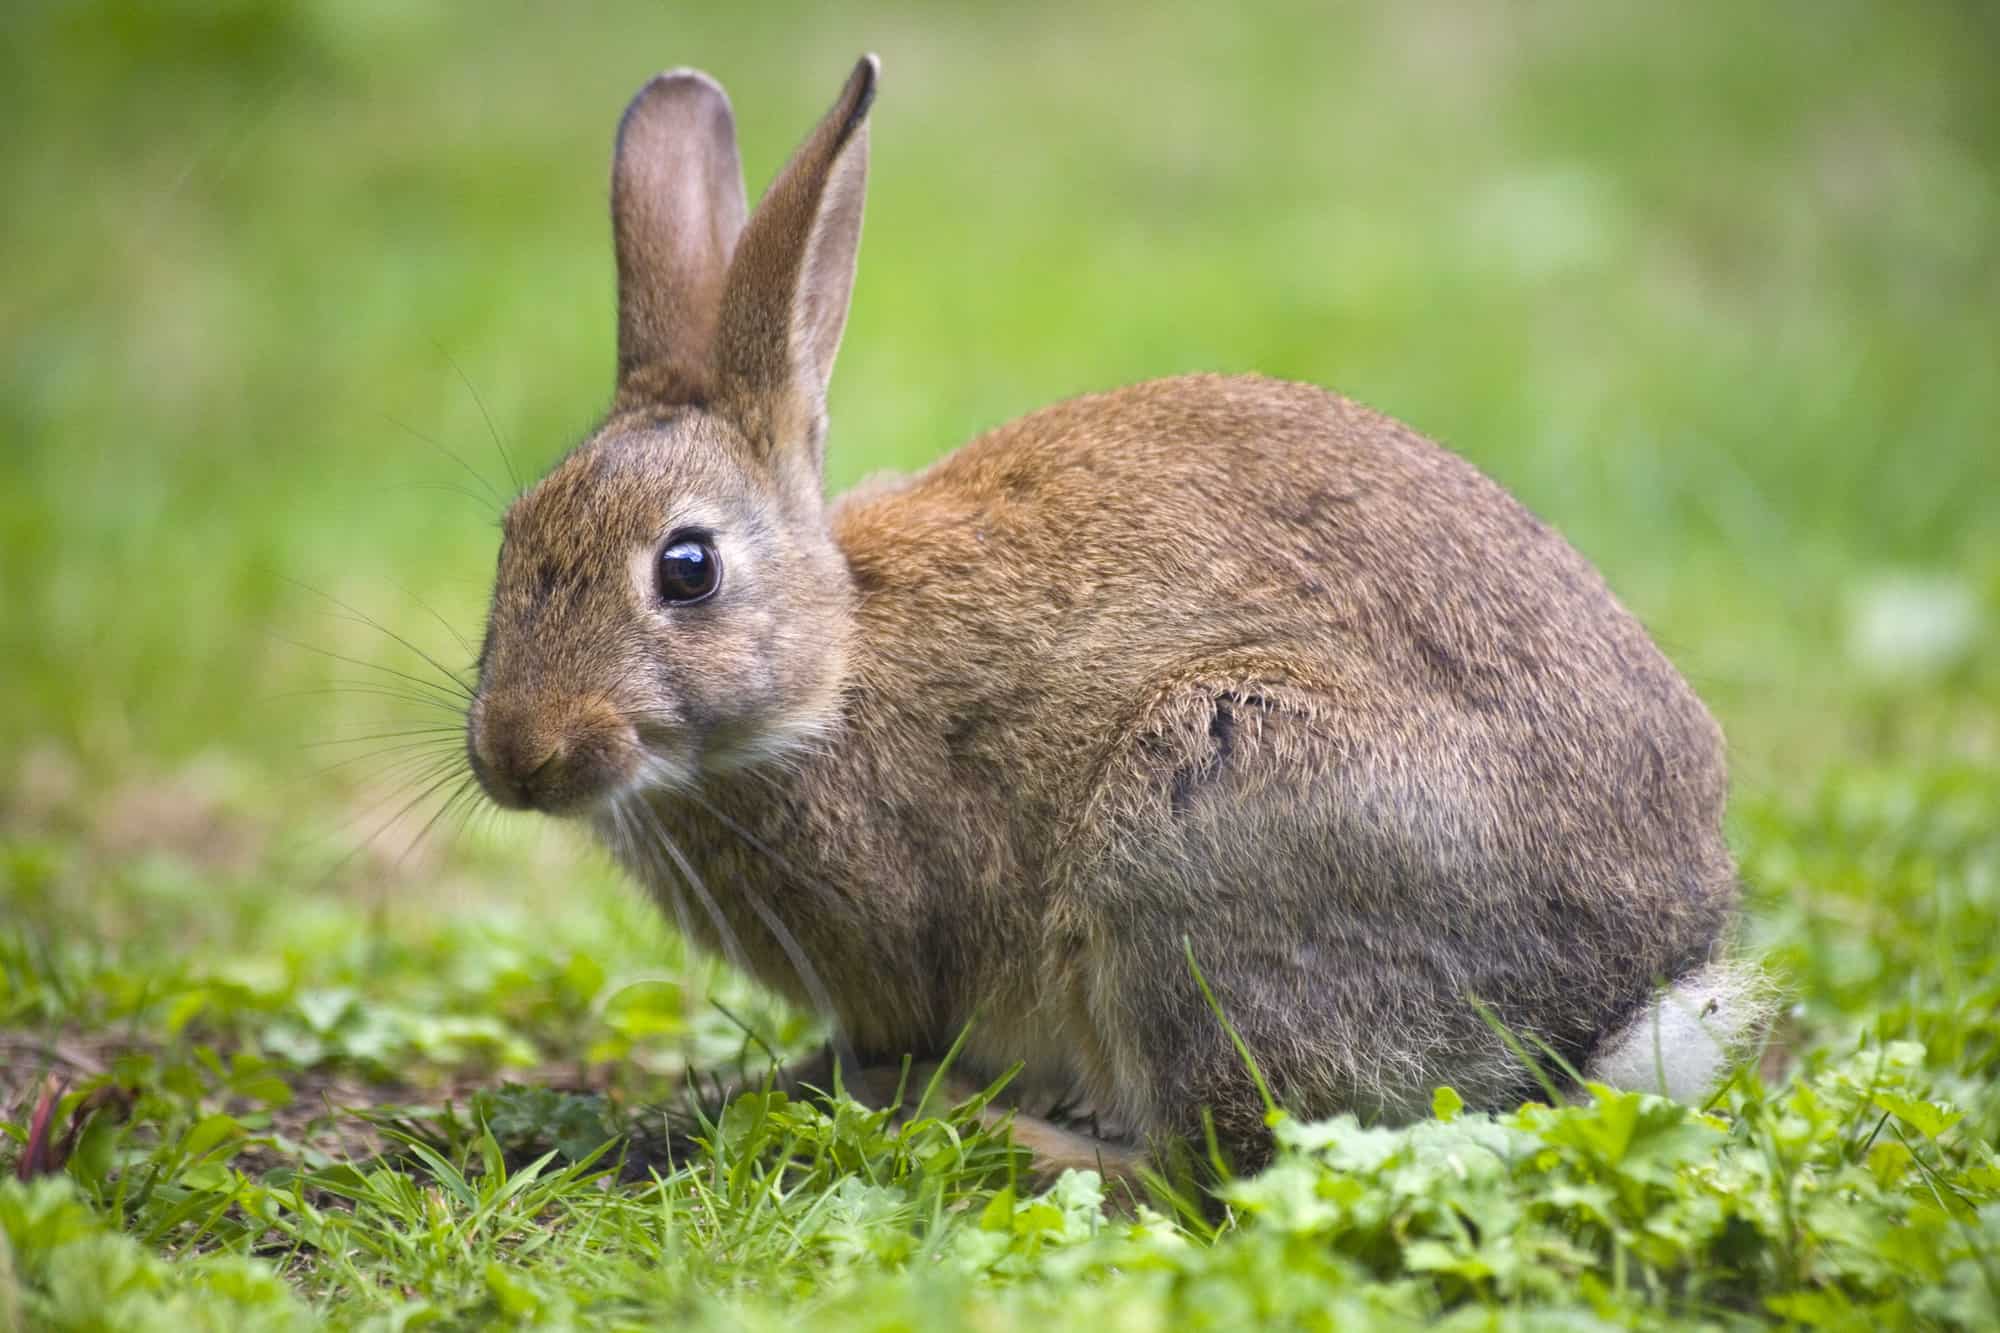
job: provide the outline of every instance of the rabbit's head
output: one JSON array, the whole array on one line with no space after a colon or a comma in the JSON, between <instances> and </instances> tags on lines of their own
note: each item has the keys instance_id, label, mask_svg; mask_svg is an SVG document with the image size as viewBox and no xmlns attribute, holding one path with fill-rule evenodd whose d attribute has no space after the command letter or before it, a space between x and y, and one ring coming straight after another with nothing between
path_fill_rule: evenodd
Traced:
<instances>
[{"instance_id":1,"label":"rabbit's head","mask_svg":"<svg viewBox=\"0 0 2000 1333\"><path fill-rule=\"evenodd\" d=\"M748 216L729 100L707 75L683 70L656 77L630 104L617 134L612 193L619 301L618 390L606 422L509 508L466 740L475 775L499 805L559 812L585 811L640 785L679 785L784 753L836 716L851 622L852 582L825 525L820 486L826 386L846 316L856 263L867 159L866 119L878 68L872 55L860 61L831 110Z\"/></svg>"}]
</instances>

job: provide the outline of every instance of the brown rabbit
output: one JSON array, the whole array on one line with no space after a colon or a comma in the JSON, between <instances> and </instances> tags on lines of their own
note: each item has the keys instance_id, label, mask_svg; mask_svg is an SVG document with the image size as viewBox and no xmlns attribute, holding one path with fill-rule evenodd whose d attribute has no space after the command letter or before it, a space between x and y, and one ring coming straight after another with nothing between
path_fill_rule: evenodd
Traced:
<instances>
[{"instance_id":1,"label":"brown rabbit","mask_svg":"<svg viewBox=\"0 0 2000 1333\"><path fill-rule=\"evenodd\" d=\"M847 1079L876 1096L903 1055L934 1061L965 1031L956 1073L977 1084L1018 1063L1016 1132L1045 1164L1132 1165L1145 1150L1201 1133L1204 1111L1241 1163L1267 1151L1261 1094L1189 967L1190 954L1279 1102L1299 1114L1410 1118L1446 1083L1477 1107L1508 1108L1545 1086L1528 1064L1698 1095L1759 1017L1753 986L1719 952L1738 894L1720 827L1726 784L1722 737L1699 701L1580 555L1471 465L1382 416L1320 389L1251 377L1171 379L1057 405L979 437L916 477L823 502L824 398L855 275L877 62L870 56L750 214L725 93L693 70L660 75L633 100L618 131L612 195L619 285L618 391L605 423L509 509L467 741L476 775L499 805L586 818L693 939L827 1017L863 1067Z\"/></svg>"}]
</instances>

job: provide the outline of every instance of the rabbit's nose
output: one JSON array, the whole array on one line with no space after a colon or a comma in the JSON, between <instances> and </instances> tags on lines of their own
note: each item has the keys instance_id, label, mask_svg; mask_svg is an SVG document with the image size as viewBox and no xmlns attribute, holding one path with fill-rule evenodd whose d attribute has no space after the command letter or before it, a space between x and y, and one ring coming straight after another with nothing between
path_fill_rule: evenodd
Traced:
<instances>
[{"instance_id":1,"label":"rabbit's nose","mask_svg":"<svg viewBox=\"0 0 2000 1333\"><path fill-rule=\"evenodd\" d=\"M562 786L566 771L564 746L559 742L547 749L539 746L510 753L509 775L524 804L531 808L546 807L550 794Z\"/></svg>"},{"instance_id":2,"label":"rabbit's nose","mask_svg":"<svg viewBox=\"0 0 2000 1333\"><path fill-rule=\"evenodd\" d=\"M475 776L495 803L509 809L533 809L537 804L537 797L561 771L564 746L560 736L553 728L540 724L525 711L485 698L469 718L467 751Z\"/></svg>"},{"instance_id":3,"label":"rabbit's nose","mask_svg":"<svg viewBox=\"0 0 2000 1333\"><path fill-rule=\"evenodd\" d=\"M586 805L621 779L629 746L621 743L623 727L615 718L588 713L577 717L554 718L547 708L484 698L474 707L468 729L468 753L475 776L495 803L507 809L530 809L554 813Z\"/></svg>"}]
</instances>

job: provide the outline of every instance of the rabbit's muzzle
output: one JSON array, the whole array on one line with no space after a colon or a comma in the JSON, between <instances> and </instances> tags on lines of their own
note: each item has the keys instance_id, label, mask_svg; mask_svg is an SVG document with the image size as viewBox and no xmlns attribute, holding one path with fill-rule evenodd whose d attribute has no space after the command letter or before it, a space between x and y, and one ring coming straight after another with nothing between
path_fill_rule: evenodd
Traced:
<instances>
[{"instance_id":1,"label":"rabbit's muzzle","mask_svg":"<svg viewBox=\"0 0 2000 1333\"><path fill-rule=\"evenodd\" d=\"M605 704L568 705L534 697L481 695L467 714L467 754L474 774L490 798L502 808L557 814L575 813L593 808L635 780L641 767L642 749L632 726Z\"/></svg>"}]
</instances>

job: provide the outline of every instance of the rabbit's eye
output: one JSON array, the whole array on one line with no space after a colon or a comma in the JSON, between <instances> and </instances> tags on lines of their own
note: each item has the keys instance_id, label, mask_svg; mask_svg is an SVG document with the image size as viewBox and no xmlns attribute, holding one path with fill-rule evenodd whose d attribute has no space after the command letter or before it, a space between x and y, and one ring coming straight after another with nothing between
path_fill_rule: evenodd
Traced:
<instances>
[{"instance_id":1,"label":"rabbit's eye","mask_svg":"<svg viewBox=\"0 0 2000 1333\"><path fill-rule=\"evenodd\" d=\"M702 601L713 595L719 584L721 571L719 557L711 541L702 536L684 536L676 535L661 551L658 559L656 577L657 592L661 601L670 604L688 604Z\"/></svg>"}]
</instances>

